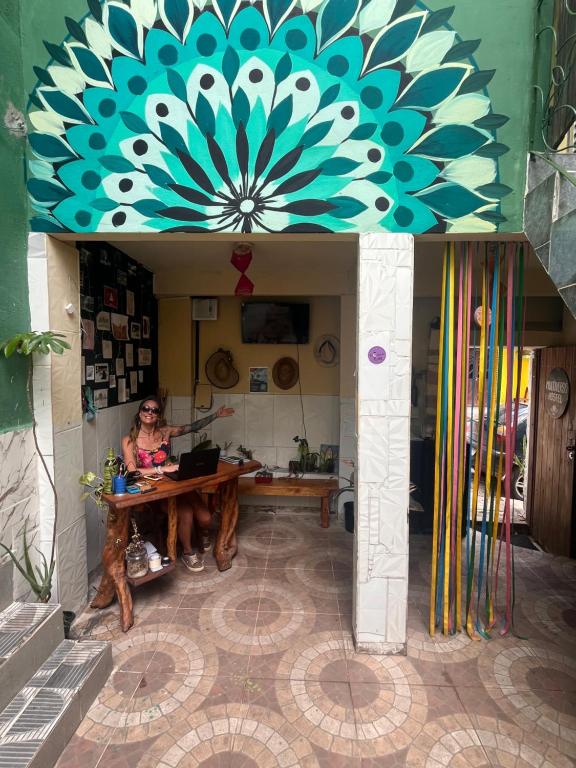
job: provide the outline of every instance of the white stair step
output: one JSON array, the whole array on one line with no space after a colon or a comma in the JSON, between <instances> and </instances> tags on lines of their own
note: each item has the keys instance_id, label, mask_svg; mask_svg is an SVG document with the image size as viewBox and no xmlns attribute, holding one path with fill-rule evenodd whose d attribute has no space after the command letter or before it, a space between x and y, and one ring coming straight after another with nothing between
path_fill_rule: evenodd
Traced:
<instances>
[{"instance_id":1,"label":"white stair step","mask_svg":"<svg viewBox=\"0 0 576 768\"><path fill-rule=\"evenodd\" d=\"M0 709L4 708L29 679L31 672L41 666L64 638L61 606L56 604L24 603L15 602L0 612Z\"/></svg>"},{"instance_id":2,"label":"white stair step","mask_svg":"<svg viewBox=\"0 0 576 768\"><path fill-rule=\"evenodd\" d=\"M111 646L108 642L64 640L0 713L0 768L49 768L55 764L112 670Z\"/></svg>"}]
</instances>

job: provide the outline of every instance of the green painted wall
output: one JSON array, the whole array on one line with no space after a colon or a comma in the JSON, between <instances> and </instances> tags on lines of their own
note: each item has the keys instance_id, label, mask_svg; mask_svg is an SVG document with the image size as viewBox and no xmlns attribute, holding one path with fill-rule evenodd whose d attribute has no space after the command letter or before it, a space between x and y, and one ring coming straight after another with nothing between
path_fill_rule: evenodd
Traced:
<instances>
[{"instance_id":1,"label":"green painted wall","mask_svg":"<svg viewBox=\"0 0 576 768\"><path fill-rule=\"evenodd\" d=\"M24 181L24 166L25 138L10 131L5 122L18 131L18 116L11 107L25 113L25 101L20 46L20 9L18 0L4 0L0 5L0 120L0 245L0 339L7 338L15 333L29 328L29 316L27 282L27 200ZM8 360L1 358L0 363L0 433L30 424L26 393L26 377L27 365L25 360L12 358Z\"/></svg>"},{"instance_id":2,"label":"green painted wall","mask_svg":"<svg viewBox=\"0 0 576 768\"><path fill-rule=\"evenodd\" d=\"M499 226L499 232L522 232L522 211L525 180L526 154L529 143L530 117L533 100L532 80L533 76L534 28L536 0L483 0L456 0L454 12L448 22L439 28L455 30L460 40L481 40L480 45L473 55L472 61L479 70L495 70L495 75L484 92L490 99L492 112L508 116L508 122L497 130L495 141L509 147L510 151L499 158L498 182L512 188L512 193L502 199L499 211L505 219ZM26 91L31 92L38 83L32 66L47 67L49 57L43 44L44 39L58 45L69 36L65 16L81 23L88 10L87 0L59 0L57 6L44 0L26 0L26 20L23 26L24 76ZM128 222L122 213L125 231L167 230L161 217L149 213L149 206L145 212ZM422 9L439 10L451 5L449 0L429 0L425 3L396 0L396 5L406 15ZM65 227L86 232L93 222L79 203L78 228L69 214ZM351 227L357 230L388 228L389 221L382 219L375 228L367 220L356 219ZM98 231L115 231L111 215L101 216L94 229ZM302 6L311 9L313 16L320 5L320 0L302 0ZM411 229L397 220L397 231L427 231L425 226ZM395 0L378 0L384 13ZM153 0L140 0L138 6L143 9ZM475 229L472 222L469 232L482 231L482 226ZM142 220L148 216L156 221L145 224ZM281 228L274 222L271 228L277 231ZM447 211L453 202L444 202ZM338 2L334 0L333 7L337 12ZM102 190L96 195L101 203ZM203 156L197 158L205 166ZM446 213L445 221L453 217ZM162 205L171 205L163 200ZM378 4L372 0L373 8ZM350 194L346 189L342 194Z\"/></svg>"}]
</instances>

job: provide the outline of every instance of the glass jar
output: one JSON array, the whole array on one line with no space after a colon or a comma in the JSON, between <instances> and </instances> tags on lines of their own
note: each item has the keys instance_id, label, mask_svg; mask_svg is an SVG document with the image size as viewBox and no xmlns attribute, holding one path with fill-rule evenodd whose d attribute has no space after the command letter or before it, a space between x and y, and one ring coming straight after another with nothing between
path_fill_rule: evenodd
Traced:
<instances>
[{"instance_id":1,"label":"glass jar","mask_svg":"<svg viewBox=\"0 0 576 768\"><path fill-rule=\"evenodd\" d=\"M127 578L139 578L145 576L148 572L148 556L145 547L126 550L126 560Z\"/></svg>"}]
</instances>

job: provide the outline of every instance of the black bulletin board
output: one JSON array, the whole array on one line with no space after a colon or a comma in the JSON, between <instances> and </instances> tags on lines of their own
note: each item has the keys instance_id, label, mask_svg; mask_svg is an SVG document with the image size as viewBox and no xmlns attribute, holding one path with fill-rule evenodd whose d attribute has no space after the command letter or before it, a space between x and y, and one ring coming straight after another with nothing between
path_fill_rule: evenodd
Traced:
<instances>
[{"instance_id":1,"label":"black bulletin board","mask_svg":"<svg viewBox=\"0 0 576 768\"><path fill-rule=\"evenodd\" d=\"M90 388L96 408L111 407L156 393L158 384L157 325L157 303L153 293L153 273L108 243L79 243L82 335L82 382L84 389Z\"/></svg>"}]
</instances>

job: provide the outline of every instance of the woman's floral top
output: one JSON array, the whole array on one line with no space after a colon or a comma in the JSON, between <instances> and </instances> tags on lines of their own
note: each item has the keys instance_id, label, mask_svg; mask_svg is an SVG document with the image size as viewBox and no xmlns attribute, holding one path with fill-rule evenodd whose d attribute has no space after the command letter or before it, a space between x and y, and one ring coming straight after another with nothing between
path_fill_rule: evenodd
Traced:
<instances>
[{"instance_id":1,"label":"woman's floral top","mask_svg":"<svg viewBox=\"0 0 576 768\"><path fill-rule=\"evenodd\" d=\"M169 442L165 441L164 440L158 448L149 450L138 447L137 450L137 468L150 468L164 465L170 456L170 447Z\"/></svg>"}]
</instances>

